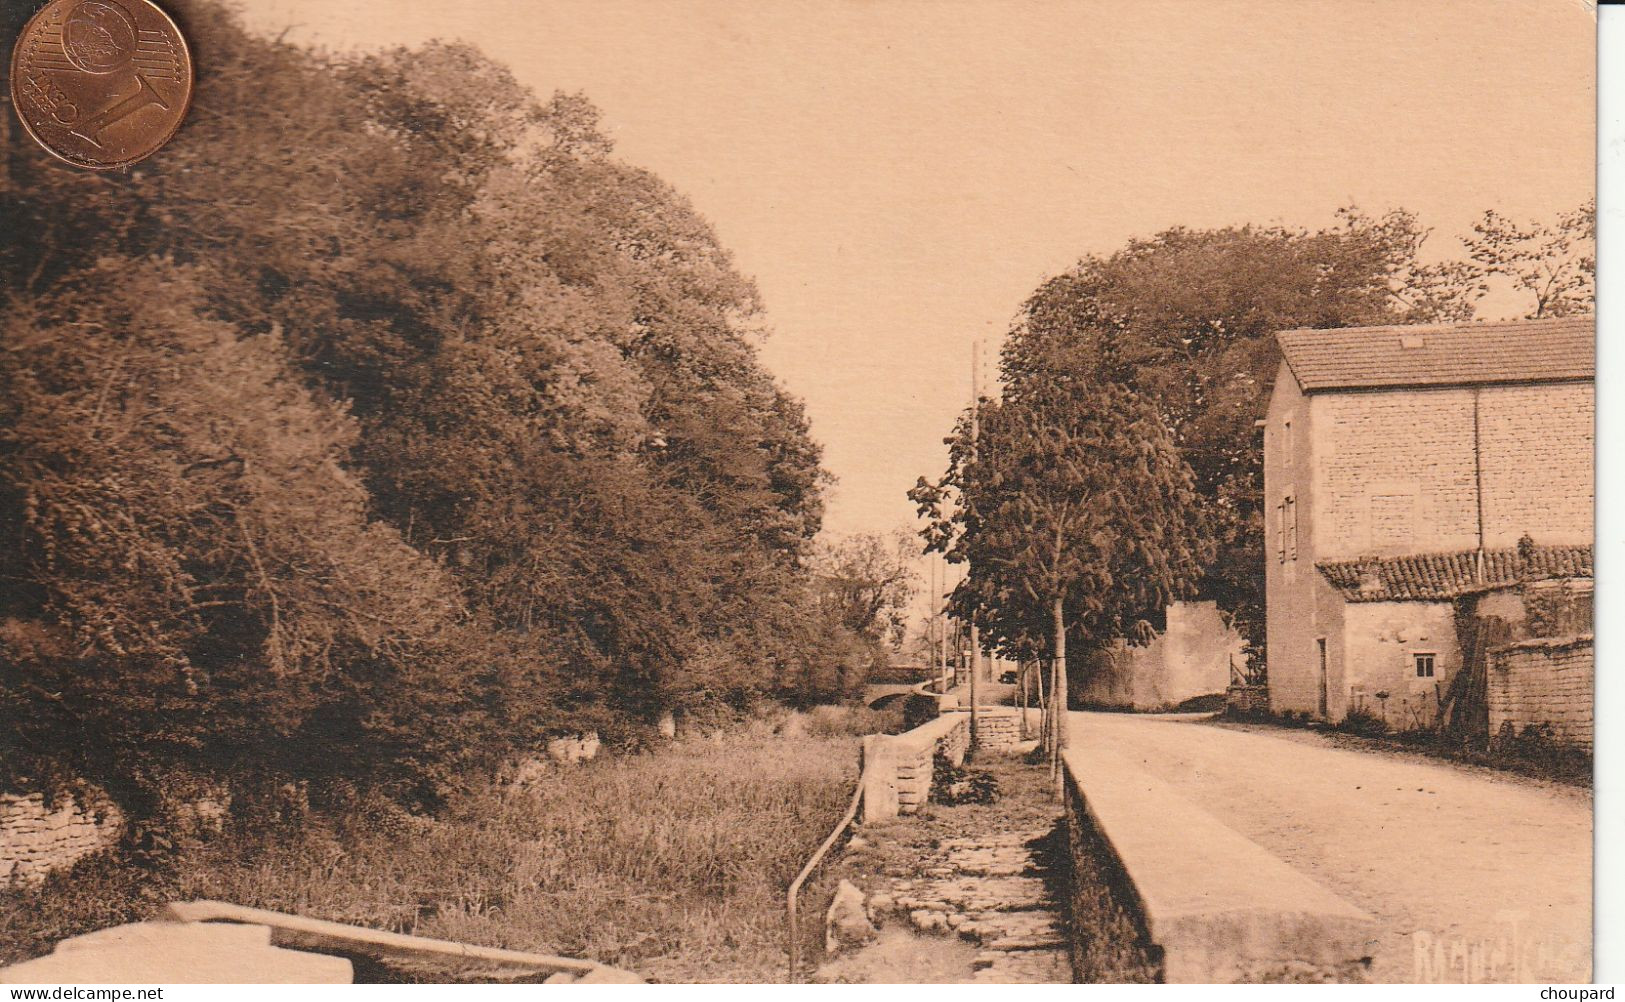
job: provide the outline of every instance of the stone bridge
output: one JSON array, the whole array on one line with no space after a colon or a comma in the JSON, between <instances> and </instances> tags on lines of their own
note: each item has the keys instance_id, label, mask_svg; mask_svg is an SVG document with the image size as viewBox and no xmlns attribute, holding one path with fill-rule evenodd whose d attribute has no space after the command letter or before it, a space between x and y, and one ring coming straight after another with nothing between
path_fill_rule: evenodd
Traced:
<instances>
[{"instance_id":1,"label":"stone bridge","mask_svg":"<svg viewBox=\"0 0 1625 1002\"><path fill-rule=\"evenodd\" d=\"M863 693L863 702L873 709L884 709L903 703L909 695L914 694L919 683L879 683L865 685Z\"/></svg>"}]
</instances>

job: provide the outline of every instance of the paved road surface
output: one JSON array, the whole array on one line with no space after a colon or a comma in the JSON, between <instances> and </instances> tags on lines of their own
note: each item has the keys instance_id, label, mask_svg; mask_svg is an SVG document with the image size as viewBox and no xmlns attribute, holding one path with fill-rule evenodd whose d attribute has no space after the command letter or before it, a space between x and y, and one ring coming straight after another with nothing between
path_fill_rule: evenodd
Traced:
<instances>
[{"instance_id":1,"label":"paved road surface","mask_svg":"<svg viewBox=\"0 0 1625 1002\"><path fill-rule=\"evenodd\" d=\"M1588 792L1405 755L1340 748L1314 732L1224 727L1188 716L1072 713L1071 732L1075 748L1107 747L1179 789L1216 817L1378 919L1382 936L1370 971L1374 981L1535 981L1568 983L1591 980L1592 805Z\"/></svg>"}]
</instances>

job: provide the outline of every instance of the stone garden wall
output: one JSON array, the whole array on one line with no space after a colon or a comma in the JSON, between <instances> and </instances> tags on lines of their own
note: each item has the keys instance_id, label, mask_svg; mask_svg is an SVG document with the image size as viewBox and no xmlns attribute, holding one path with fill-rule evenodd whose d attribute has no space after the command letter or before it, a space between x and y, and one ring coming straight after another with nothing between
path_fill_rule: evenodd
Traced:
<instances>
[{"instance_id":1,"label":"stone garden wall","mask_svg":"<svg viewBox=\"0 0 1625 1002\"><path fill-rule=\"evenodd\" d=\"M1246 716L1263 716L1269 712L1269 687L1265 684L1229 685L1226 690L1226 709L1231 715Z\"/></svg>"},{"instance_id":2,"label":"stone garden wall","mask_svg":"<svg viewBox=\"0 0 1625 1002\"><path fill-rule=\"evenodd\" d=\"M1514 735L1522 735L1527 727L1542 728L1554 742L1589 751L1593 748L1594 722L1594 653L1591 634L1572 637L1531 639L1489 651L1487 673L1489 732L1493 739L1509 728Z\"/></svg>"},{"instance_id":3,"label":"stone garden wall","mask_svg":"<svg viewBox=\"0 0 1625 1002\"><path fill-rule=\"evenodd\" d=\"M116 806L103 794L93 790L65 793L51 802L41 793L18 794L0 793L0 882L18 881L28 883L41 881L50 871L68 867L83 857L110 847L118 841L123 827L123 817Z\"/></svg>"}]
</instances>

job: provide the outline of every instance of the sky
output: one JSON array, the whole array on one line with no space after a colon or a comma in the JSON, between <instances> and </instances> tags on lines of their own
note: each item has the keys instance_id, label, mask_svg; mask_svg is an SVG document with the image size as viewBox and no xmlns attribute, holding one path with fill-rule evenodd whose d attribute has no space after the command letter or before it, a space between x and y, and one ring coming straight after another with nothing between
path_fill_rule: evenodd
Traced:
<instances>
[{"instance_id":1,"label":"sky","mask_svg":"<svg viewBox=\"0 0 1625 1002\"><path fill-rule=\"evenodd\" d=\"M455 38L476 44L544 97L558 89L588 94L622 158L653 170L692 200L763 293L771 333L763 361L802 400L834 476L825 529L836 534L913 525L906 489L945 466L944 437L969 397L972 343L985 340L990 360L1025 296L1078 259L1175 225L1206 227L1245 223L1329 226L1338 206L1411 209L1435 230L1427 251L1449 257L1484 209L1547 220L1593 193L1595 13L1581 0L670 0L246 0L250 26L341 51Z\"/></svg>"}]
</instances>

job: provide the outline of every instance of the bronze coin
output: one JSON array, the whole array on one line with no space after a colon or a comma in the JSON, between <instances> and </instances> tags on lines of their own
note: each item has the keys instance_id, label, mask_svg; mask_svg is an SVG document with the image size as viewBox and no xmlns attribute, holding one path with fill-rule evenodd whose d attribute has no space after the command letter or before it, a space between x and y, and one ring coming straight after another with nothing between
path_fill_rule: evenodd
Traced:
<instances>
[{"instance_id":1,"label":"bronze coin","mask_svg":"<svg viewBox=\"0 0 1625 1002\"><path fill-rule=\"evenodd\" d=\"M11 102L28 133L51 154L74 166L102 171L127 166L150 156L173 137L189 108L193 87L193 64L186 42L174 22L149 0L51 0L28 21L16 42L10 70Z\"/></svg>"}]
</instances>

